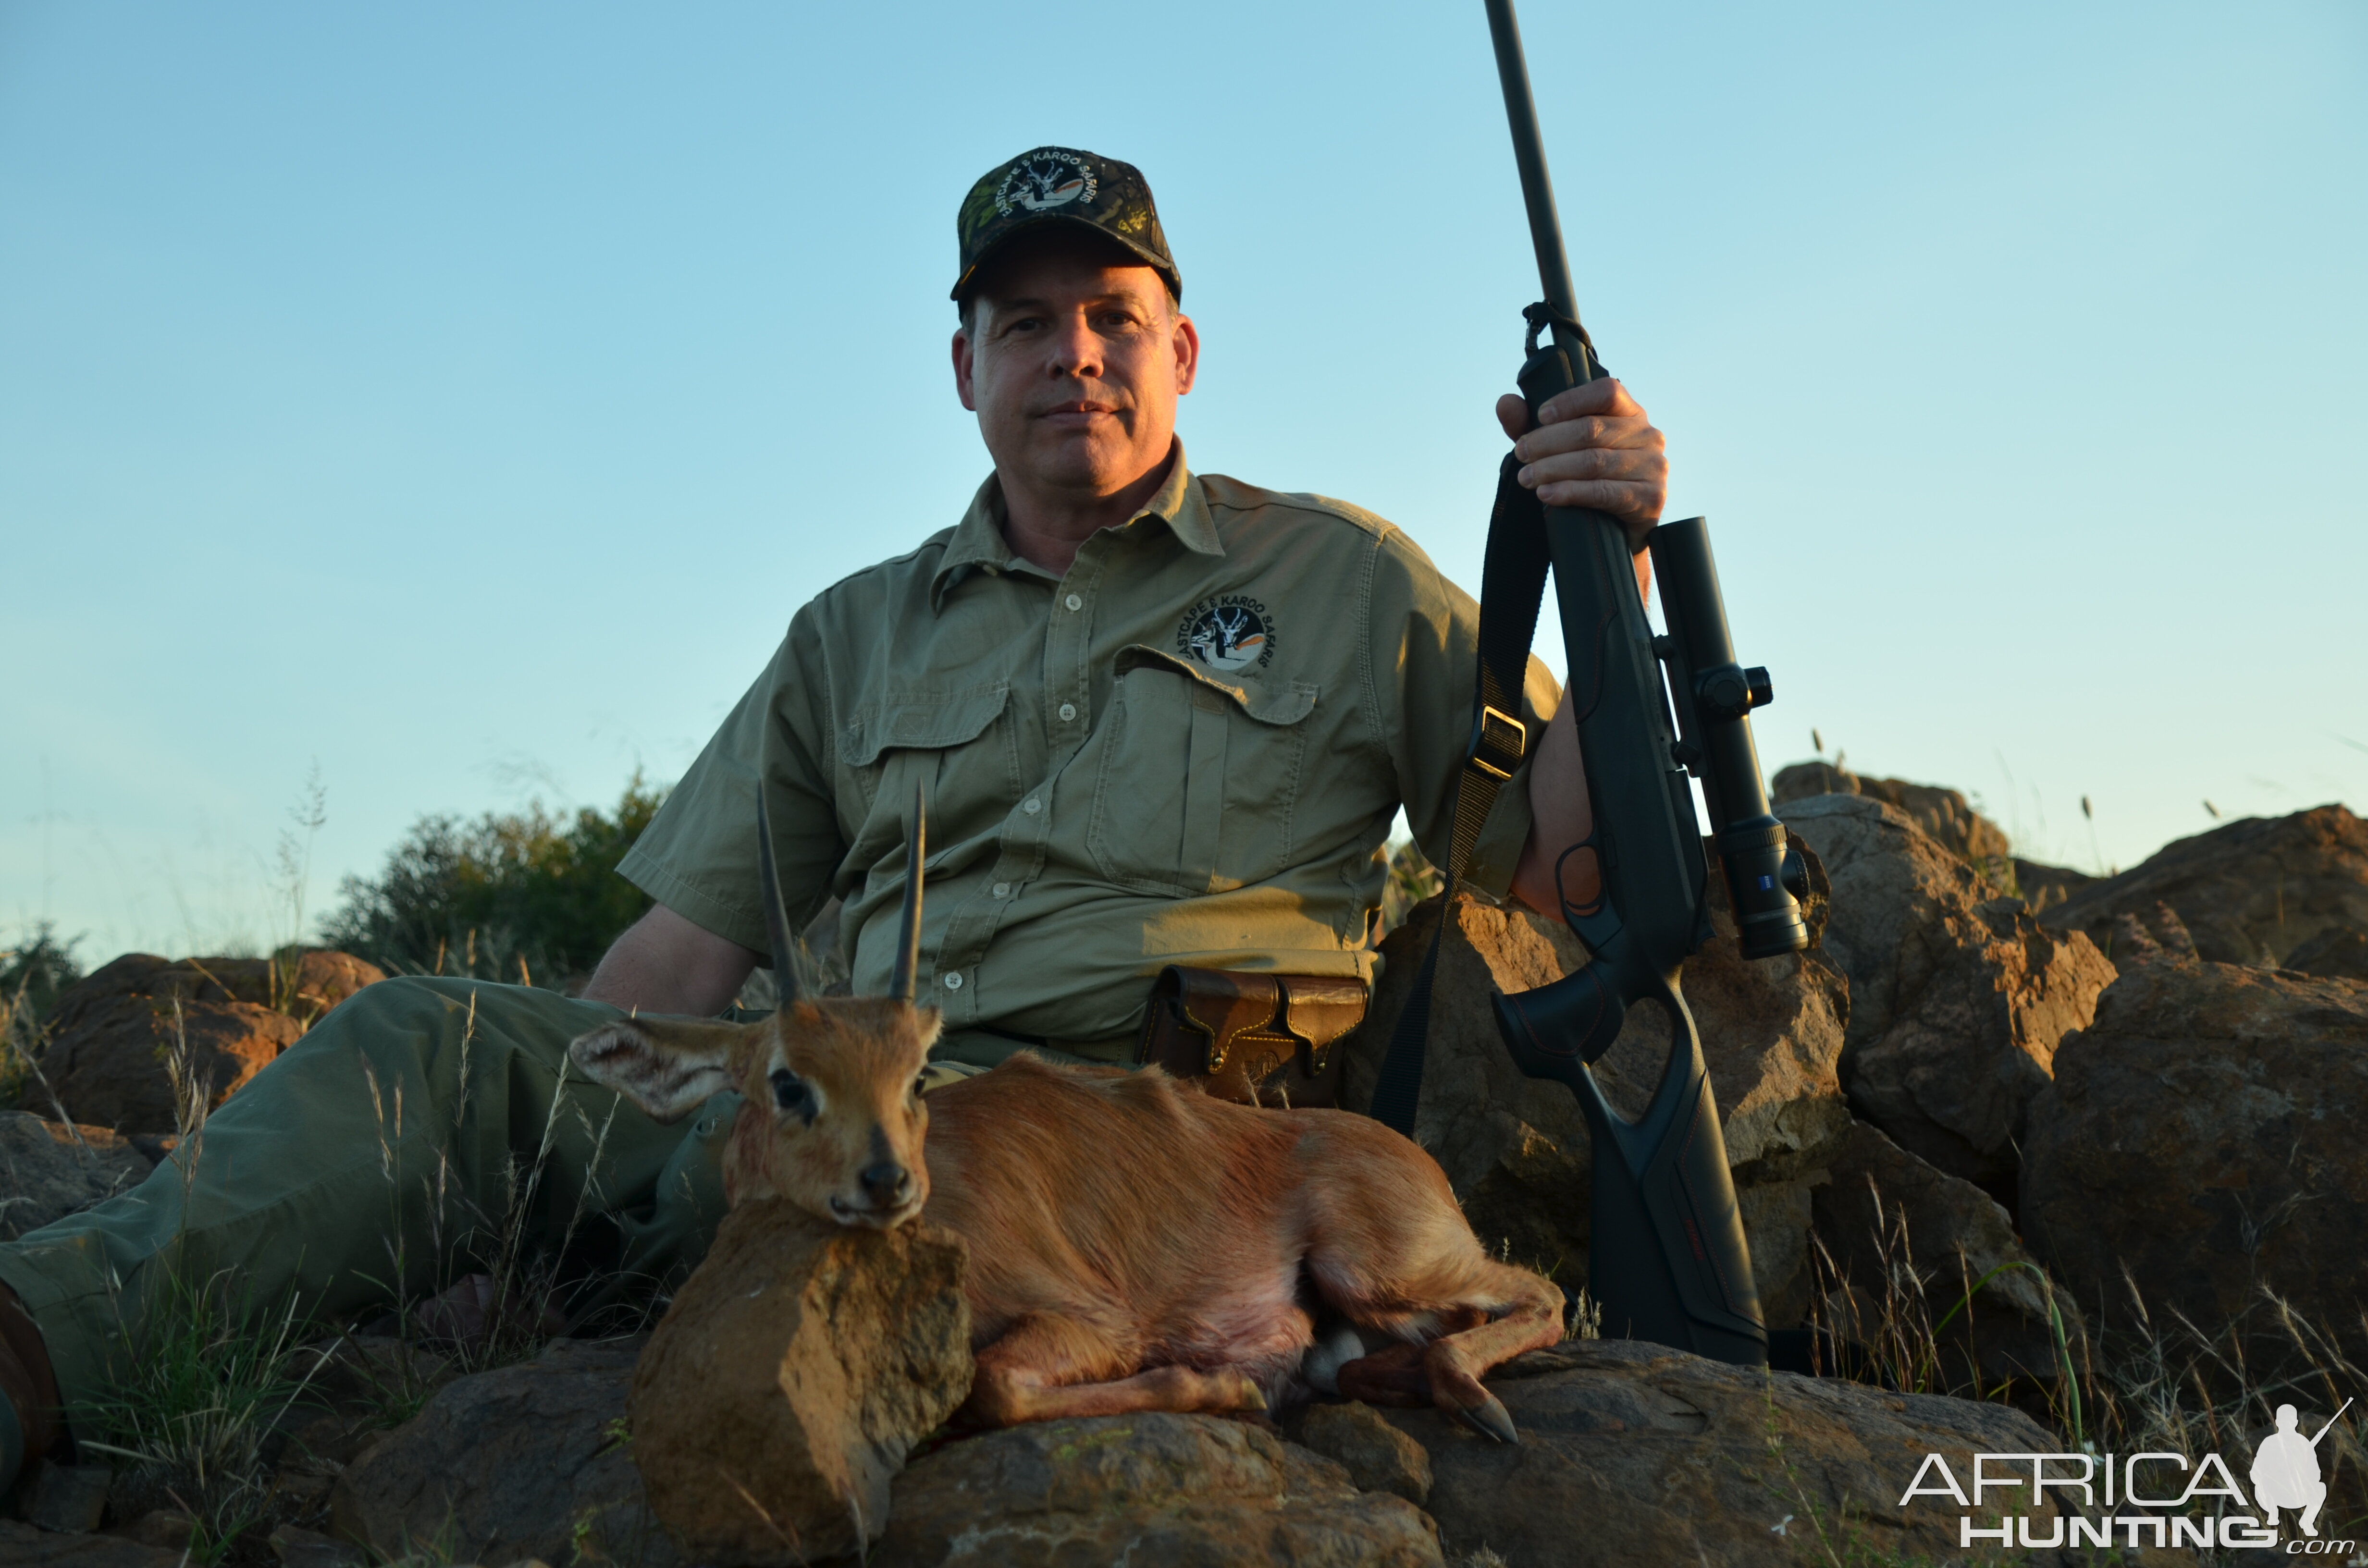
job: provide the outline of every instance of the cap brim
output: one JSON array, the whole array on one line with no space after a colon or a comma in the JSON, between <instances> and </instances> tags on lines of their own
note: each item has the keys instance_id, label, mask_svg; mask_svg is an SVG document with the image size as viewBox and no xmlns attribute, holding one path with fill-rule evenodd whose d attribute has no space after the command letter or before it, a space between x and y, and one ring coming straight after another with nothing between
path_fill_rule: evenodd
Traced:
<instances>
[{"instance_id":1,"label":"cap brim","mask_svg":"<svg viewBox=\"0 0 2368 1568\"><path fill-rule=\"evenodd\" d=\"M961 302L984 267L1015 238L1055 224L1076 228L1110 244L1131 252L1162 277L1172 295L1180 301L1180 278L1171 263L1141 245L1087 219L1064 213L1046 213L1030 217L1012 225L980 253L962 273L950 292L950 299Z\"/></svg>"}]
</instances>

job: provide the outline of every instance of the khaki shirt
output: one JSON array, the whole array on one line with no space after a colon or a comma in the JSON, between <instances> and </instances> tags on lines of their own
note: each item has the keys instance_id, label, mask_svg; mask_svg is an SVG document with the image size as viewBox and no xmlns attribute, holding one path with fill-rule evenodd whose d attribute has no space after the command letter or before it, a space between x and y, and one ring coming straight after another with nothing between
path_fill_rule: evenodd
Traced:
<instances>
[{"instance_id":1,"label":"khaki shirt","mask_svg":"<svg viewBox=\"0 0 2368 1568\"><path fill-rule=\"evenodd\" d=\"M991 1028L1064 1041L1106 1041L1138 1027L1151 979L1167 963L1373 978L1373 916L1386 879L1382 845L1401 803L1424 854L1444 865L1474 689L1476 607L1395 527L1350 505L1188 472L1178 445L1168 481L1133 521L1088 538L1061 579L1014 555L1003 537L1000 484L990 476L957 526L825 590L795 615L783 643L622 863L622 874L682 916L747 949L768 951L757 868L756 787L764 780L788 913L801 926L835 892L846 900L841 929L859 994L886 989L906 866L905 821L917 781L928 799L920 999L942 1007L950 1032ZM1507 888L1530 824L1526 763L1501 792L1475 851L1470 880L1495 892ZM1554 680L1532 659L1526 699L1534 725L1557 700Z\"/></svg>"}]
</instances>

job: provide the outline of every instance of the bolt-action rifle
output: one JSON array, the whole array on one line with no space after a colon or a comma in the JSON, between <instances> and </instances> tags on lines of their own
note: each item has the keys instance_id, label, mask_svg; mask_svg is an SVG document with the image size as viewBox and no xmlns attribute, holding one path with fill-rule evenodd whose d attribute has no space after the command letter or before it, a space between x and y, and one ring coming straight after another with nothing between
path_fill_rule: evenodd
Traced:
<instances>
[{"instance_id":1,"label":"bolt-action rifle","mask_svg":"<svg viewBox=\"0 0 2368 1568\"><path fill-rule=\"evenodd\" d=\"M1759 960L1805 949L1805 870L1768 805L1748 715L1773 698L1766 670L1740 666L1733 649L1703 518L1657 526L1646 538L1668 633L1651 631L1622 522L1598 510L1545 506L1518 483L1519 460L1508 454L1502 468L1484 569L1476 717L1459 791L1448 893L1461 877L1494 797L1536 740L1520 716L1523 675L1548 568L1555 583L1593 828L1555 867L1558 892L1576 859L1599 872L1600 892L1582 906L1563 893L1561 914L1587 948L1590 962L1551 985L1494 998L1497 1028L1523 1073L1565 1083L1582 1106L1593 1141L1589 1287L1607 1335L1654 1340L1734 1363L1764 1364L1768 1341L1701 1046L1679 984L1682 960L1712 938L1705 857L1688 776L1701 780L1744 957ZM1486 0L1544 298L1525 311L1527 359L1517 381L1532 415L1554 394L1606 374L1578 316L1511 0ZM1668 1019L1669 1052L1648 1108L1633 1122L1611 1108L1589 1068L1618 1039L1628 1010L1649 1000ZM1435 937L1393 1039L1372 1108L1377 1119L1412 1134L1438 943Z\"/></svg>"}]
</instances>

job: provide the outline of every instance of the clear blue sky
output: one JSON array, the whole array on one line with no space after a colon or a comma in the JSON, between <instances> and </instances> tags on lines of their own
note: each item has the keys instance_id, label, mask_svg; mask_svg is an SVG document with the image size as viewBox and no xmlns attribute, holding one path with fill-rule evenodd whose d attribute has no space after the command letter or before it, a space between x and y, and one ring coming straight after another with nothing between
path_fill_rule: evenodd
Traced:
<instances>
[{"instance_id":1,"label":"clear blue sky","mask_svg":"<svg viewBox=\"0 0 2368 1568\"><path fill-rule=\"evenodd\" d=\"M782 6L1 4L0 40L0 932L42 915L87 937L85 958L265 939L274 845L315 762L328 799L310 888L315 912L422 812L610 801L634 767L675 778L816 589L951 522L987 465L945 369L954 204L988 165L1044 141L1134 160L1154 182L1207 352L1181 426L1196 467L1351 498L1406 525L1459 580L1474 584L1521 308L1537 291L1478 4ZM1531 0L1524 17L1583 307L1606 356L1671 436L1674 516L1711 516L1741 650L1773 668L1779 702L1759 722L1769 767L1808 756L1812 725L1856 767L1969 788L2037 855L2126 865L2209 818L2368 799L2363 452L2368 452L2368 5L1910 6L1583 6Z\"/></svg>"}]
</instances>

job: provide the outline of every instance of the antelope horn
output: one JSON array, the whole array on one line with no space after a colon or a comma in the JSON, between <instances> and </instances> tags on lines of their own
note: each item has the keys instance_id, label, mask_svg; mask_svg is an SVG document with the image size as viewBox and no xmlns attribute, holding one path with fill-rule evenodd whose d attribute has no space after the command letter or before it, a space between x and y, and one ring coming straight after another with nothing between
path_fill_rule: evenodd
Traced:
<instances>
[{"instance_id":1,"label":"antelope horn","mask_svg":"<svg viewBox=\"0 0 2368 1568\"><path fill-rule=\"evenodd\" d=\"M758 785L757 815L761 893L772 951L779 1010L786 1011L798 998L795 961L796 946L784 906L774 854L774 845L761 780Z\"/></svg>"},{"instance_id":2,"label":"antelope horn","mask_svg":"<svg viewBox=\"0 0 2368 1568\"><path fill-rule=\"evenodd\" d=\"M904 896L894 963L889 993L891 998L911 1004L915 998L919 946L923 884L923 866L926 857L926 806L922 785L916 782L908 835L908 876Z\"/></svg>"}]
</instances>

